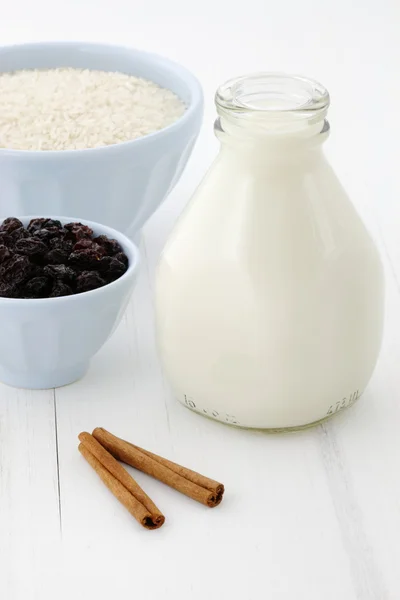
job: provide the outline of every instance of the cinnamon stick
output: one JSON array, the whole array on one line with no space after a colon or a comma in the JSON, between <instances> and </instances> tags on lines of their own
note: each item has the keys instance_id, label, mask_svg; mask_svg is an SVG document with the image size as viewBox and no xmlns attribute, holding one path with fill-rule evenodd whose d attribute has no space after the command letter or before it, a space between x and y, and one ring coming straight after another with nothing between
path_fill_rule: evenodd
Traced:
<instances>
[{"instance_id":1,"label":"cinnamon stick","mask_svg":"<svg viewBox=\"0 0 400 600\"><path fill-rule=\"evenodd\" d=\"M153 502L130 475L117 461L93 436L86 432L82 432L78 437L81 442L79 446L79 450L117 499L121 502L143 527L147 529L157 529L163 525L165 518Z\"/></svg>"},{"instance_id":2,"label":"cinnamon stick","mask_svg":"<svg viewBox=\"0 0 400 600\"><path fill-rule=\"evenodd\" d=\"M154 454L117 437L102 428L95 428L93 432L93 437L116 458L127 464L152 476L191 498L200 502L211 508L217 506L222 500L224 489L222 484L164 458Z\"/></svg>"}]
</instances>

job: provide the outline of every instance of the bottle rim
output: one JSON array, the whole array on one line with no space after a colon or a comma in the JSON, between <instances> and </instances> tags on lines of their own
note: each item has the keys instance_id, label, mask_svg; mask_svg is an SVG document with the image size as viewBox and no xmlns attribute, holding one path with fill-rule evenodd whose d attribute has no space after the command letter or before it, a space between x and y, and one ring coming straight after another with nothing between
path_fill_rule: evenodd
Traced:
<instances>
[{"instance_id":1,"label":"bottle rim","mask_svg":"<svg viewBox=\"0 0 400 600\"><path fill-rule=\"evenodd\" d=\"M271 72L259 72L233 78L221 85L216 92L215 99L218 113L222 116L243 117L255 118L267 121L280 120L287 118L298 120L308 119L312 122L320 121L325 118L330 102L329 93L323 85L312 79L297 75Z\"/></svg>"}]
</instances>

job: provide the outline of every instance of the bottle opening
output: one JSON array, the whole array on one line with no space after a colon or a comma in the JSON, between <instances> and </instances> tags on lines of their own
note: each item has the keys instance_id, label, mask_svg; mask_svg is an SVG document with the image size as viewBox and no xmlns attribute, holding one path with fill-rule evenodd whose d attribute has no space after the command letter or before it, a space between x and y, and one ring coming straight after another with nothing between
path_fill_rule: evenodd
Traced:
<instances>
[{"instance_id":1,"label":"bottle opening","mask_svg":"<svg viewBox=\"0 0 400 600\"><path fill-rule=\"evenodd\" d=\"M301 111L314 111L327 110L329 103L329 95L326 89L319 83L305 77L271 73L260 73L239 77L231 80L222 85L218 90L216 96L217 105L227 108L264 112Z\"/></svg>"},{"instance_id":2,"label":"bottle opening","mask_svg":"<svg viewBox=\"0 0 400 600\"><path fill-rule=\"evenodd\" d=\"M258 73L232 79L219 87L216 94L217 111L223 120L234 123L238 126L247 124L257 128L261 131L273 130L276 134L281 129L286 131L290 130L307 129L309 134L322 130L330 101L328 92L320 83L304 77L277 73Z\"/></svg>"}]
</instances>

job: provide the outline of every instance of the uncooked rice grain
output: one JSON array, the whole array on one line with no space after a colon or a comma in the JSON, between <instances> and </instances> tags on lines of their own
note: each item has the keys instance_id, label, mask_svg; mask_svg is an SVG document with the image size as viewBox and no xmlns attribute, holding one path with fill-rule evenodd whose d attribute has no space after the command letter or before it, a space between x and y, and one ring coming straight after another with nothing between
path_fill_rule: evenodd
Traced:
<instances>
[{"instance_id":1,"label":"uncooked rice grain","mask_svg":"<svg viewBox=\"0 0 400 600\"><path fill-rule=\"evenodd\" d=\"M151 81L122 73L70 68L57 68L42 70L22 70L0 74L0 148L27 150L68 150L94 148L129 141L163 129L177 120L185 112L185 105L172 91L163 88Z\"/></svg>"}]
</instances>

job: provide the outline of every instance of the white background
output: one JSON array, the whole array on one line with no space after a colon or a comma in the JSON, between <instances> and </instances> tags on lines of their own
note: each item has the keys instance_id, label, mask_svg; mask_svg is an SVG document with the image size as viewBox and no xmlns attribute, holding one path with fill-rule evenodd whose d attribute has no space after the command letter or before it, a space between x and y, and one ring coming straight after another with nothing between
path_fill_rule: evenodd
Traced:
<instances>
[{"instance_id":1,"label":"white background","mask_svg":"<svg viewBox=\"0 0 400 600\"><path fill-rule=\"evenodd\" d=\"M184 64L197 75L205 88L206 108L204 127L191 162L175 191L147 225L142 246L144 260L138 288L120 329L95 359L85 380L54 393L21 391L0 386L0 599L9 600L85 599L130 598L145 600L240 598L244 600L400 600L400 190L398 161L400 133L400 5L398 0L280 0L212 1L164 0L70 0L66 2L15 0L1 3L0 42L69 39L116 42L162 53ZM212 132L214 114L213 97L216 86L229 77L256 70L281 70L309 75L325 84L331 93L331 136L325 150L376 240L385 263L387 280L387 328L380 362L366 394L356 406L323 426L297 434L275 435L231 429L188 412L172 398L161 374L155 351L152 296L154 268L166 236L218 148ZM168 517L161 531L144 532L107 491L77 452L77 434L98 425L226 483L227 494L223 504L212 512L139 473L136 477Z\"/></svg>"}]
</instances>

